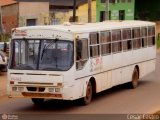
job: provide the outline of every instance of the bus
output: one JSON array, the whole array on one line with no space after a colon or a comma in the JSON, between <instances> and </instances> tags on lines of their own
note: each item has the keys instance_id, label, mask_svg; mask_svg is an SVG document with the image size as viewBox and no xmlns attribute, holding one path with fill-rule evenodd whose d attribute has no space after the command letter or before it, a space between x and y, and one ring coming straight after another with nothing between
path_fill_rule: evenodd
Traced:
<instances>
[{"instance_id":1,"label":"bus","mask_svg":"<svg viewBox=\"0 0 160 120\"><path fill-rule=\"evenodd\" d=\"M7 89L9 98L30 98L34 104L39 105L47 99L68 100L80 100L85 105L89 104L95 94L113 87L119 85L127 83L131 88L137 88L139 79L152 72L155 70L156 58L156 28L155 23L143 21L134 21L107 21L96 23L65 23L61 25L37 26L23 27L12 29L12 36L10 52Z\"/></svg>"}]
</instances>

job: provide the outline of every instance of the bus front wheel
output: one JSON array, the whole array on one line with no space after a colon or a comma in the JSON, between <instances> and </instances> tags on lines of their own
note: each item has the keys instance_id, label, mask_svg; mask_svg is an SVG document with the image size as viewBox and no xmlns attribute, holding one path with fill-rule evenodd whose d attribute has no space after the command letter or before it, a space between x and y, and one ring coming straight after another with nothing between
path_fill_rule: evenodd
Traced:
<instances>
[{"instance_id":1,"label":"bus front wheel","mask_svg":"<svg viewBox=\"0 0 160 120\"><path fill-rule=\"evenodd\" d=\"M83 105L87 105L91 102L93 93L92 85L90 81L89 82L86 89L86 96L82 98L81 97L81 102Z\"/></svg>"},{"instance_id":2,"label":"bus front wheel","mask_svg":"<svg viewBox=\"0 0 160 120\"><path fill-rule=\"evenodd\" d=\"M35 105L39 105L43 103L44 101L44 99L42 98L33 98L31 99L32 101Z\"/></svg>"}]
</instances>

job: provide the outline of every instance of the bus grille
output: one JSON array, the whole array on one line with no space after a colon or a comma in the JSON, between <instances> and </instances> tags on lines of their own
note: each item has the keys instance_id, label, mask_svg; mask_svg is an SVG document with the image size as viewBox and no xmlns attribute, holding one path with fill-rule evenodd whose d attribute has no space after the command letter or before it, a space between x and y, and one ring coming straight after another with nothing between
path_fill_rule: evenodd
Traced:
<instances>
[{"instance_id":1,"label":"bus grille","mask_svg":"<svg viewBox=\"0 0 160 120\"><path fill-rule=\"evenodd\" d=\"M29 93L23 92L22 95L26 97L33 97L37 98L42 97L51 97L62 98L62 94L58 94L44 93Z\"/></svg>"},{"instance_id":2,"label":"bus grille","mask_svg":"<svg viewBox=\"0 0 160 120\"><path fill-rule=\"evenodd\" d=\"M36 92L34 91L40 92L44 92L45 90L45 88L40 87L42 88L32 87L27 87L27 90L31 92Z\"/></svg>"}]
</instances>

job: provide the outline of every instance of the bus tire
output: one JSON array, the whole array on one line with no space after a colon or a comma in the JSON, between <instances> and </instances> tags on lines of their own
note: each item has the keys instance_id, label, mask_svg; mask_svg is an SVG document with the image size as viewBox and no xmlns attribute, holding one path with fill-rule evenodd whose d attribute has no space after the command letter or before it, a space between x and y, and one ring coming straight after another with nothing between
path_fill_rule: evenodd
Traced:
<instances>
[{"instance_id":1,"label":"bus tire","mask_svg":"<svg viewBox=\"0 0 160 120\"><path fill-rule=\"evenodd\" d=\"M83 105L87 105L91 102L93 93L93 89L91 88L93 88L91 82L89 80L86 90L86 96L80 99L82 104Z\"/></svg>"},{"instance_id":2,"label":"bus tire","mask_svg":"<svg viewBox=\"0 0 160 120\"><path fill-rule=\"evenodd\" d=\"M130 83L131 88L134 89L138 87L139 73L137 69L138 68L134 68L134 70L132 76L132 81Z\"/></svg>"},{"instance_id":3,"label":"bus tire","mask_svg":"<svg viewBox=\"0 0 160 120\"><path fill-rule=\"evenodd\" d=\"M44 101L44 99L42 98L33 98L31 99L34 104L37 105L41 105Z\"/></svg>"}]
</instances>

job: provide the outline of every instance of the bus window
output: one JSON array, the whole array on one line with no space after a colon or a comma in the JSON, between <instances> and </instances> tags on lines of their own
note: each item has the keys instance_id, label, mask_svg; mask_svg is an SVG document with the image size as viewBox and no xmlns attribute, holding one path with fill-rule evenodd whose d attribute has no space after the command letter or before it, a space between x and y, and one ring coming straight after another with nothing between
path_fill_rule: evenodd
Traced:
<instances>
[{"instance_id":1,"label":"bus window","mask_svg":"<svg viewBox=\"0 0 160 120\"><path fill-rule=\"evenodd\" d=\"M155 34L155 27L148 27L148 36L154 36Z\"/></svg>"},{"instance_id":2,"label":"bus window","mask_svg":"<svg viewBox=\"0 0 160 120\"><path fill-rule=\"evenodd\" d=\"M109 31L103 31L101 32L100 33L101 48L101 51L102 55L110 54L111 52L111 35Z\"/></svg>"},{"instance_id":3,"label":"bus window","mask_svg":"<svg viewBox=\"0 0 160 120\"><path fill-rule=\"evenodd\" d=\"M112 43L112 52L115 53L122 51L122 46L121 42L114 42L116 43Z\"/></svg>"},{"instance_id":4,"label":"bus window","mask_svg":"<svg viewBox=\"0 0 160 120\"><path fill-rule=\"evenodd\" d=\"M99 33L90 33L90 45L98 44L99 42L99 38L97 37L99 37L98 34Z\"/></svg>"},{"instance_id":5,"label":"bus window","mask_svg":"<svg viewBox=\"0 0 160 120\"><path fill-rule=\"evenodd\" d=\"M148 27L148 46L152 46L155 45L155 27Z\"/></svg>"},{"instance_id":6,"label":"bus window","mask_svg":"<svg viewBox=\"0 0 160 120\"><path fill-rule=\"evenodd\" d=\"M77 47L76 52L76 60L77 58L76 63L76 68L79 70L83 68L88 59L88 39L79 39L78 41L77 39L76 46L77 46L76 49Z\"/></svg>"},{"instance_id":7,"label":"bus window","mask_svg":"<svg viewBox=\"0 0 160 120\"><path fill-rule=\"evenodd\" d=\"M123 28L122 33L123 40L131 39L131 29L124 29Z\"/></svg>"},{"instance_id":8,"label":"bus window","mask_svg":"<svg viewBox=\"0 0 160 120\"><path fill-rule=\"evenodd\" d=\"M132 37L135 38L139 38L141 34L140 33L140 28L133 28L132 33Z\"/></svg>"},{"instance_id":9,"label":"bus window","mask_svg":"<svg viewBox=\"0 0 160 120\"><path fill-rule=\"evenodd\" d=\"M148 46L151 46L155 45L155 37L148 37Z\"/></svg>"},{"instance_id":10,"label":"bus window","mask_svg":"<svg viewBox=\"0 0 160 120\"><path fill-rule=\"evenodd\" d=\"M122 29L123 45L123 51L128 51L132 49L132 45L131 36L131 29L127 28L129 29Z\"/></svg>"},{"instance_id":11,"label":"bus window","mask_svg":"<svg viewBox=\"0 0 160 120\"><path fill-rule=\"evenodd\" d=\"M113 30L112 33L112 42L116 41L120 41L121 39L121 31L119 30Z\"/></svg>"},{"instance_id":12,"label":"bus window","mask_svg":"<svg viewBox=\"0 0 160 120\"><path fill-rule=\"evenodd\" d=\"M98 33L90 33L90 57L96 57L100 55L99 46L99 37Z\"/></svg>"},{"instance_id":13,"label":"bus window","mask_svg":"<svg viewBox=\"0 0 160 120\"><path fill-rule=\"evenodd\" d=\"M141 32L142 40L142 47L147 47L147 29L148 28L145 27L141 28Z\"/></svg>"},{"instance_id":14,"label":"bus window","mask_svg":"<svg viewBox=\"0 0 160 120\"><path fill-rule=\"evenodd\" d=\"M104 43L111 42L111 35L109 31L104 31L100 32L100 39L101 43Z\"/></svg>"},{"instance_id":15,"label":"bus window","mask_svg":"<svg viewBox=\"0 0 160 120\"><path fill-rule=\"evenodd\" d=\"M55 39L51 40L24 40L20 39L18 40L13 40L12 43L14 46L11 54L12 54L11 62L12 61L13 61L11 65L9 66L11 69L20 70L34 70L53 71L66 71L70 69L72 67L73 63L73 42L65 40L59 40Z\"/></svg>"},{"instance_id":16,"label":"bus window","mask_svg":"<svg viewBox=\"0 0 160 120\"><path fill-rule=\"evenodd\" d=\"M140 49L141 47L141 40L140 36L141 38L141 33L140 28L133 28L132 30L133 44L133 49Z\"/></svg>"},{"instance_id":17,"label":"bus window","mask_svg":"<svg viewBox=\"0 0 160 120\"><path fill-rule=\"evenodd\" d=\"M115 53L122 51L122 47L121 38L121 31L119 30L113 30L112 33L112 52Z\"/></svg>"},{"instance_id":18,"label":"bus window","mask_svg":"<svg viewBox=\"0 0 160 120\"><path fill-rule=\"evenodd\" d=\"M128 41L123 41L123 49L124 51L128 51L132 49L132 41L130 40L126 40Z\"/></svg>"},{"instance_id":19,"label":"bus window","mask_svg":"<svg viewBox=\"0 0 160 120\"><path fill-rule=\"evenodd\" d=\"M137 49L141 48L141 39L137 39L133 40L133 49Z\"/></svg>"}]
</instances>

